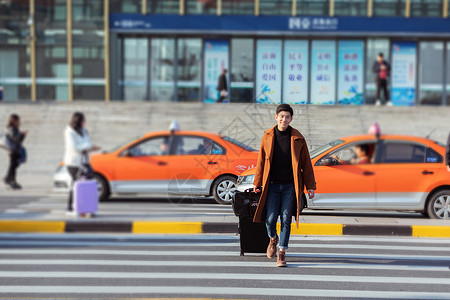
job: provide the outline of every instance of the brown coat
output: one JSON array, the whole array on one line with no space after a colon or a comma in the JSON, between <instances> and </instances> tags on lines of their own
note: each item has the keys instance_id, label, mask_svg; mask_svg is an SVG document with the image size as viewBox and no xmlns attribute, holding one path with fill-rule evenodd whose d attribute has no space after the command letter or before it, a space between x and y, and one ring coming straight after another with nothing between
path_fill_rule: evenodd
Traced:
<instances>
[{"instance_id":1,"label":"brown coat","mask_svg":"<svg viewBox=\"0 0 450 300\"><path fill-rule=\"evenodd\" d=\"M310 157L306 142L304 138L299 131L291 127L291 149L293 173L297 204L297 212L296 217L298 226L301 196L304 190L304 185L308 189L316 189L315 179ZM256 186L262 186L262 194L254 218L254 222L264 222L263 217L263 213L267 197L270 173L273 154L275 130L275 127L274 127L264 132L258 157L255 178L253 184Z\"/></svg>"}]
</instances>

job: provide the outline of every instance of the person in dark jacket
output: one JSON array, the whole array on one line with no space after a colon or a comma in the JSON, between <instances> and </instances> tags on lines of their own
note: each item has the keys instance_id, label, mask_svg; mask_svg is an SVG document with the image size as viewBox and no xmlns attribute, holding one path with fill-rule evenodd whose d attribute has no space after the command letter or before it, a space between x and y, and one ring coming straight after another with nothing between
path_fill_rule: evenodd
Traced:
<instances>
[{"instance_id":1,"label":"person in dark jacket","mask_svg":"<svg viewBox=\"0 0 450 300\"><path fill-rule=\"evenodd\" d=\"M446 152L445 157L445 164L447 165L447 169L450 173L450 133L447 140Z\"/></svg>"},{"instance_id":2,"label":"person in dark jacket","mask_svg":"<svg viewBox=\"0 0 450 300\"><path fill-rule=\"evenodd\" d=\"M218 78L218 84L217 89L219 93L218 103L219 102L223 102L223 101L227 96L228 92L228 88L226 75L227 73L227 69L223 69L223 70L221 74Z\"/></svg>"},{"instance_id":3,"label":"person in dark jacket","mask_svg":"<svg viewBox=\"0 0 450 300\"><path fill-rule=\"evenodd\" d=\"M22 144L27 134L27 131L19 131L20 123L20 117L16 114L11 114L8 121L5 138L6 138L6 142L9 152L9 165L6 177L4 178L4 182L13 189L21 189L21 186L17 183L16 176L16 171L20 164L20 160Z\"/></svg>"},{"instance_id":4,"label":"person in dark jacket","mask_svg":"<svg viewBox=\"0 0 450 300\"><path fill-rule=\"evenodd\" d=\"M376 90L376 104L377 106L381 105L380 96L380 90L383 90L385 101L385 105L392 106L389 95L389 92L387 88L388 83L387 81L390 75L390 69L391 69L390 65L384 58L383 53L379 53L376 60L373 65L372 69L375 76Z\"/></svg>"},{"instance_id":5,"label":"person in dark jacket","mask_svg":"<svg viewBox=\"0 0 450 300\"><path fill-rule=\"evenodd\" d=\"M301 207L301 200L305 186L310 199L314 198L316 186L315 178L306 141L300 132L290 126L293 115L293 108L288 104L281 104L277 107L275 118L278 124L264 132L258 157L253 187L256 192L262 187L262 191L253 222L265 222L270 241L267 250L267 258L275 257L278 243L277 266L286 268L285 251L288 247L293 211L297 220L297 228ZM279 215L281 222L280 239L277 234L276 226Z\"/></svg>"}]
</instances>

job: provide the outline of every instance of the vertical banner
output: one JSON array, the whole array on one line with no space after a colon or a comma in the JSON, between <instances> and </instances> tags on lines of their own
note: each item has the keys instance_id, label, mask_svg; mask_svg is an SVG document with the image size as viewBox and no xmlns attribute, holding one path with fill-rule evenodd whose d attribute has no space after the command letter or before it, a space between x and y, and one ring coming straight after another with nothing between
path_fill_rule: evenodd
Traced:
<instances>
[{"instance_id":1,"label":"vertical banner","mask_svg":"<svg viewBox=\"0 0 450 300\"><path fill-rule=\"evenodd\" d=\"M218 78L221 73L223 69L229 69L229 59L228 61L229 44L228 40L217 40L204 40L204 77L205 91L204 95L205 97L204 101L208 103L212 103L217 101L218 97L217 84L218 86ZM227 74L227 82L229 87L229 71Z\"/></svg>"},{"instance_id":2,"label":"vertical banner","mask_svg":"<svg viewBox=\"0 0 450 300\"><path fill-rule=\"evenodd\" d=\"M413 106L415 102L416 61L416 42L394 42L392 45L392 58L391 75L392 81L391 100L393 105L404 106Z\"/></svg>"},{"instance_id":3,"label":"vertical banner","mask_svg":"<svg viewBox=\"0 0 450 300\"><path fill-rule=\"evenodd\" d=\"M316 41L318 40L312 42L311 69L311 104L335 104L336 76L336 42L331 40L327 41Z\"/></svg>"},{"instance_id":4,"label":"vertical banner","mask_svg":"<svg viewBox=\"0 0 450 300\"><path fill-rule=\"evenodd\" d=\"M257 40L257 55L256 78L256 93L257 97L256 99L258 103L281 103L281 69L282 65L281 60L282 44L281 40Z\"/></svg>"},{"instance_id":5,"label":"vertical banner","mask_svg":"<svg viewBox=\"0 0 450 300\"><path fill-rule=\"evenodd\" d=\"M296 104L308 104L308 73L309 67L308 63L309 61L308 54L309 56L308 41L291 40L287 40L284 42L284 46L283 91L283 103Z\"/></svg>"},{"instance_id":6,"label":"vertical banner","mask_svg":"<svg viewBox=\"0 0 450 300\"><path fill-rule=\"evenodd\" d=\"M338 104L347 105L353 104L354 105L361 105L363 102L363 83L364 51L364 41L340 41L338 49L339 55L338 66L339 64L338 73Z\"/></svg>"}]
</instances>

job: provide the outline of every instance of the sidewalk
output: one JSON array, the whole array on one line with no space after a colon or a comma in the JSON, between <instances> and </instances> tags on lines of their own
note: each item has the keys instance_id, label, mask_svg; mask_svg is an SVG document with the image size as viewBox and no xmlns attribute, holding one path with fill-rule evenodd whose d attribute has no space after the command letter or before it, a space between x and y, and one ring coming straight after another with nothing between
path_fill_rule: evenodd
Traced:
<instances>
[{"instance_id":1,"label":"sidewalk","mask_svg":"<svg viewBox=\"0 0 450 300\"><path fill-rule=\"evenodd\" d=\"M166 202L165 203L148 201L130 204L125 201L113 201L100 203L99 214L96 218L82 218L65 215L65 194L53 193L51 184L44 178L33 178L23 175L22 180L25 189L21 191L6 190L4 186L0 186L0 195L4 198L19 199L35 199L42 196L42 201L29 202L30 211L23 212L18 209L9 209L0 213L0 232L14 233L21 232L49 233L72 233L79 232L102 233L164 234L207 234L238 233L238 218L233 215L230 206L216 205L211 201L196 205L187 202L181 204ZM428 219L417 213L374 212L364 211L315 211L305 210L300 218L299 229L293 222L291 233L295 235L357 235L390 236L437 237L443 238L450 237L450 220L434 220Z\"/></svg>"}]
</instances>

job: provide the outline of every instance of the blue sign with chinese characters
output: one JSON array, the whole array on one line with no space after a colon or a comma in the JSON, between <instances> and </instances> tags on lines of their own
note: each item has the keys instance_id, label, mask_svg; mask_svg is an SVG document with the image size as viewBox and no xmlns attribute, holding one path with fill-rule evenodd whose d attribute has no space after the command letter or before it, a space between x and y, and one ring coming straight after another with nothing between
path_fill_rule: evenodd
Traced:
<instances>
[{"instance_id":1,"label":"blue sign with chinese characters","mask_svg":"<svg viewBox=\"0 0 450 300\"><path fill-rule=\"evenodd\" d=\"M364 41L358 41L339 41L339 45L338 49L339 53L338 70L338 104L348 105L350 104L361 105L363 102L363 78L364 56Z\"/></svg>"},{"instance_id":2,"label":"blue sign with chinese characters","mask_svg":"<svg viewBox=\"0 0 450 300\"><path fill-rule=\"evenodd\" d=\"M435 34L443 36L450 36L450 18L426 18L378 17L359 17L343 16L337 17L315 16L301 16L297 17L285 16L265 16L225 15L221 16L211 15L185 15L153 14L110 14L109 28L111 32L166 32L183 33L194 32L227 33L231 31L240 32L288 32L301 35L312 32L341 32L347 35L366 33L388 34L393 33L404 35L406 33L429 34Z\"/></svg>"}]
</instances>

